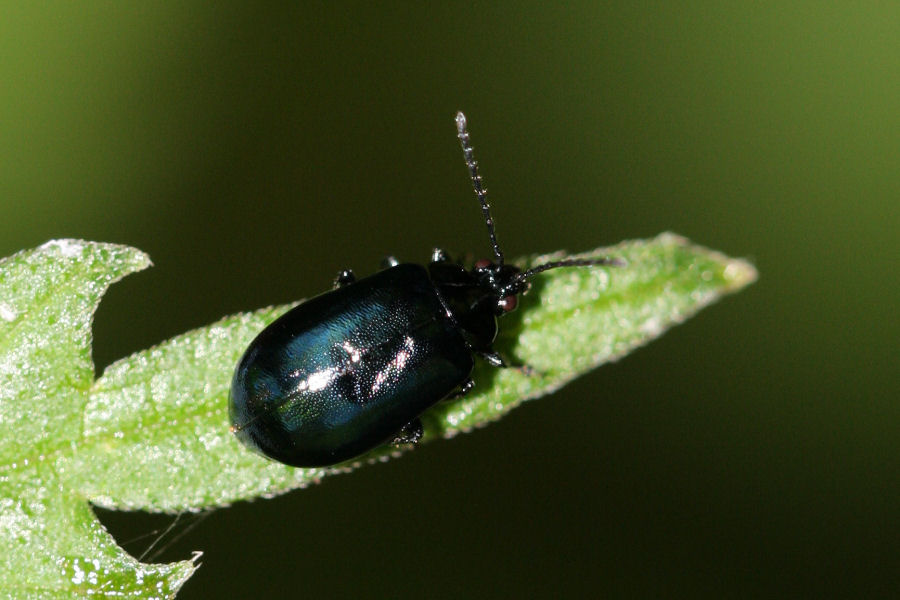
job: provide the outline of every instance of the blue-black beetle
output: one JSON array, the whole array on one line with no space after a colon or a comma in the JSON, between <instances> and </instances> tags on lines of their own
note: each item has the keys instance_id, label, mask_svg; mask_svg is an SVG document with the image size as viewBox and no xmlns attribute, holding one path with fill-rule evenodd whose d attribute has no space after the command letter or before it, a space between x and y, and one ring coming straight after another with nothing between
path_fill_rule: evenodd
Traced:
<instances>
[{"instance_id":1,"label":"blue-black beetle","mask_svg":"<svg viewBox=\"0 0 900 600\"><path fill-rule=\"evenodd\" d=\"M518 295L527 289L530 276L557 267L621 264L614 258L552 261L524 271L506 263L498 245L486 195L469 140L465 117L460 111L455 120L466 164L488 228L495 261L480 260L469 270L451 260L443 250L435 249L428 267L385 259L384 270L358 281L350 270L342 271L335 281L335 289L298 305L270 324L253 340L238 363L233 379L229 406L232 430L245 445L269 458L298 467L326 466L349 460L383 444L416 442L423 432L418 416L440 400L461 395L472 388L471 374L476 354L498 368L508 365L491 347L498 332L497 317L515 309Z\"/></svg>"}]
</instances>

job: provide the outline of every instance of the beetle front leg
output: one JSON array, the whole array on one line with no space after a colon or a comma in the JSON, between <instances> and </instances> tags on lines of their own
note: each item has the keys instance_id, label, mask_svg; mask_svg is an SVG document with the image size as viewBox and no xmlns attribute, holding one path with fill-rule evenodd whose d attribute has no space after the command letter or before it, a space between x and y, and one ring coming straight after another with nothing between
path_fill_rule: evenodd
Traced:
<instances>
[{"instance_id":1,"label":"beetle front leg","mask_svg":"<svg viewBox=\"0 0 900 600\"><path fill-rule=\"evenodd\" d=\"M518 370L525 375L530 376L536 374L532 367L522 364L510 364L503 356L496 352L486 352L482 351L477 353L491 366L499 368L513 368Z\"/></svg>"},{"instance_id":2,"label":"beetle front leg","mask_svg":"<svg viewBox=\"0 0 900 600\"><path fill-rule=\"evenodd\" d=\"M439 262L449 262L451 259L449 254L444 250L440 248L434 248L432 252L431 261L432 263Z\"/></svg>"},{"instance_id":3,"label":"beetle front leg","mask_svg":"<svg viewBox=\"0 0 900 600\"><path fill-rule=\"evenodd\" d=\"M494 367L499 368L506 368L509 366L500 354L495 352L479 352L478 354L489 364Z\"/></svg>"}]
</instances>

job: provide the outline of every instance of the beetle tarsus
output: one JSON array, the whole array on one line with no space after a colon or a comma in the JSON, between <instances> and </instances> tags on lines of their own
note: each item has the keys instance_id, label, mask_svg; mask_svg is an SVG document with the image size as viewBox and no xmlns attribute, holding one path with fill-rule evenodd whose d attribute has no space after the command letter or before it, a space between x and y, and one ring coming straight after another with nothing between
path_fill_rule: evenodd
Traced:
<instances>
[{"instance_id":1,"label":"beetle tarsus","mask_svg":"<svg viewBox=\"0 0 900 600\"><path fill-rule=\"evenodd\" d=\"M339 272L336 277L334 281L334 289L337 289L353 283L357 280L352 270L346 269Z\"/></svg>"},{"instance_id":2,"label":"beetle tarsus","mask_svg":"<svg viewBox=\"0 0 900 600\"><path fill-rule=\"evenodd\" d=\"M431 261L433 263L449 262L451 259L449 254L445 250L435 247L432 252Z\"/></svg>"},{"instance_id":3,"label":"beetle tarsus","mask_svg":"<svg viewBox=\"0 0 900 600\"><path fill-rule=\"evenodd\" d=\"M489 364L494 367L501 368L508 368L509 366L502 356L498 353L494 352L479 352L479 355Z\"/></svg>"},{"instance_id":4,"label":"beetle tarsus","mask_svg":"<svg viewBox=\"0 0 900 600\"><path fill-rule=\"evenodd\" d=\"M478 353L491 366L499 368L511 368L520 371L523 375L530 376L537 374L535 370L528 365L515 363L509 361L500 354L496 352L485 352L483 351Z\"/></svg>"},{"instance_id":5,"label":"beetle tarsus","mask_svg":"<svg viewBox=\"0 0 900 600\"><path fill-rule=\"evenodd\" d=\"M380 264L381 269L387 269L396 266L400 264L398 259L392 255L388 255L383 258Z\"/></svg>"},{"instance_id":6,"label":"beetle tarsus","mask_svg":"<svg viewBox=\"0 0 900 600\"><path fill-rule=\"evenodd\" d=\"M453 400L464 396L468 394L475 386L474 382L470 377L466 381L461 384L460 388L445 398L445 401Z\"/></svg>"}]
</instances>

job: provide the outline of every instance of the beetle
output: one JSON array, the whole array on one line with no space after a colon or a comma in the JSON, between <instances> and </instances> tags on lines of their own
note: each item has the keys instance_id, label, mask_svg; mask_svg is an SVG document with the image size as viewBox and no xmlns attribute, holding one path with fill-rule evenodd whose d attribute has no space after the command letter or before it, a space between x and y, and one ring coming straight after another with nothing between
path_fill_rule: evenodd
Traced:
<instances>
[{"instance_id":1,"label":"beetle","mask_svg":"<svg viewBox=\"0 0 900 600\"><path fill-rule=\"evenodd\" d=\"M350 460L384 444L414 443L422 436L421 414L439 401L465 394L474 386L471 376L476 355L496 367L510 366L492 347L498 332L497 318L516 309L518 295L526 291L532 276L547 270L563 267L623 264L616 258L555 260L524 270L505 263L470 140L465 116L460 111L456 116L457 133L469 174L488 232L495 260L479 260L468 270L439 248L434 250L428 265L401 263L389 256L380 272L358 280L350 269L339 272L333 289L296 306L267 326L250 344L239 361L232 380L229 407L231 430L249 449L296 468L328 466Z\"/></svg>"}]
</instances>

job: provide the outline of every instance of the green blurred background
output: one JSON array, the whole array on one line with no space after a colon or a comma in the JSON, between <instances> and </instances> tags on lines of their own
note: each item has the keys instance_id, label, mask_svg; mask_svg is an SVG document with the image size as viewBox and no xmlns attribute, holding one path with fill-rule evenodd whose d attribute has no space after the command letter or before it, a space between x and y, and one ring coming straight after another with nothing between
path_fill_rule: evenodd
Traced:
<instances>
[{"instance_id":1,"label":"green blurred background","mask_svg":"<svg viewBox=\"0 0 900 600\"><path fill-rule=\"evenodd\" d=\"M97 366L228 314L323 292L340 267L370 273L384 254L424 261L433 246L488 253L487 241L455 138L453 112L465 109L508 256L563 248L576 251L670 230L758 265L761 280L650 345L483 430L275 499L240 504L198 521L185 517L172 531L185 533L156 560L176 560L203 549L203 566L180 597L489 597L756 597L891 596L900 592L900 409L897 368L900 165L900 4L893 2L526 3L447 4L410 9L404 4L260 5L256 3L6 3L0 8L0 250L4 256L55 237L75 237L129 244L149 252L156 267L113 286L97 314L94 352ZM133 554L140 555L170 517L102 512L102 519Z\"/></svg>"}]
</instances>

